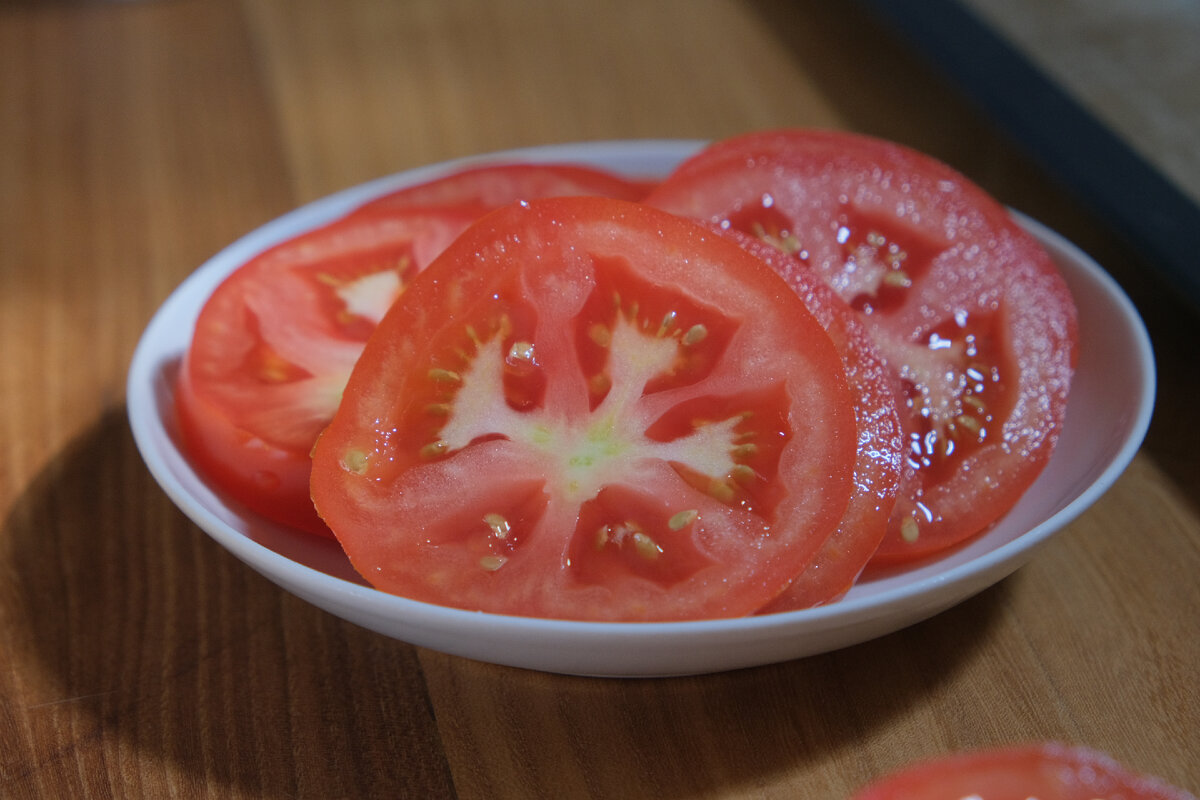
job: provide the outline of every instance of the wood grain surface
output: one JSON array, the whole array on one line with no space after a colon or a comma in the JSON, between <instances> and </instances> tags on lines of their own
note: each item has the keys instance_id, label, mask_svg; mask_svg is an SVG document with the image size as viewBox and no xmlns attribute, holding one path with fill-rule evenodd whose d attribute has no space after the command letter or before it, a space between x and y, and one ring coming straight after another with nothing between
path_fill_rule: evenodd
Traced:
<instances>
[{"instance_id":1,"label":"wood grain surface","mask_svg":"<svg viewBox=\"0 0 1200 800\"><path fill-rule=\"evenodd\" d=\"M9 2L0 4L0 797L842 798L871 778L915 759L955 749L1052 738L1103 749L1129 765L1200 792L1200 428L1195 424L1197 324L1132 254L1053 185L896 38L850 4L772 0L508 0L499 4L464 0L167 0L140 2ZM837 127L897 139L952 162L1008 203L1039 217L1088 249L1126 285L1153 329L1161 380L1156 420L1143 450L1114 488L1010 579L932 620L857 647L785 664L693 678L610 680L563 677L467 661L380 637L313 608L250 571L188 522L157 487L138 458L125 417L123 379L135 344L150 315L185 275L233 239L301 203L371 178L452 156L554 142L636 138L710 138L786 124Z\"/></svg>"}]
</instances>

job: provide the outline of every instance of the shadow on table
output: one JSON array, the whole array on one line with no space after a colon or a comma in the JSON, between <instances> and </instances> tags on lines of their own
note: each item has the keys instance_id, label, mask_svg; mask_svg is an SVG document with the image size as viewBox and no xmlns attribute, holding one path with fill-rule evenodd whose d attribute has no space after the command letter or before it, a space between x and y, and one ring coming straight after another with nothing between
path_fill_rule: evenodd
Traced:
<instances>
[{"instance_id":1,"label":"shadow on table","mask_svg":"<svg viewBox=\"0 0 1200 800\"><path fill-rule=\"evenodd\" d=\"M141 464L122 412L112 410L48 464L4 520L3 541L15 578L6 655L26 686L38 686L8 731L28 731L20 741L3 743L6 782L87 795L186 786L252 796L555 796L564 783L539 783L560 767L591 788L629 788L628 769L643 776L648 796L680 797L713 781L747 783L848 745L899 714L971 659L1003 602L1004 588L995 589L919 627L847 650L784 665L696 678L630 681L570 678L467 662L411 647L347 624L279 590L211 542L166 500ZM481 763L452 772L441 738L467 735L459 705L477 700L482 740L453 742L455 753L477 752ZM520 747L523 741L539 752L523 764L520 752L494 775L509 782L484 786L494 747ZM443 694L456 675L472 677L453 699ZM558 767L541 752L547 746L565 748ZM929 642L946 641L945 625L957 631L950 650Z\"/></svg>"},{"instance_id":2,"label":"shadow on table","mask_svg":"<svg viewBox=\"0 0 1200 800\"><path fill-rule=\"evenodd\" d=\"M25 720L0 726L0 794L36 788L46 796L164 796L169 793L265 797L454 797L454 793L414 649L345 623L281 591L222 550L170 504L142 465L121 409L110 412L52 460L18 500L5 520L0 542L16 583L7 588L4 657L27 690L26 707L10 711Z\"/></svg>"}]
</instances>

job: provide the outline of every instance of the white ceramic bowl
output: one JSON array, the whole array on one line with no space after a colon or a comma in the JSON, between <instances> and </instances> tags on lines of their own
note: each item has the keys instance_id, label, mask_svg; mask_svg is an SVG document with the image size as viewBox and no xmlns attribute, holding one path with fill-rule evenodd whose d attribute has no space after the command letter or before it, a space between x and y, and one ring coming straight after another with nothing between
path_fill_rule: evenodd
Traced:
<instances>
[{"instance_id":1,"label":"white ceramic bowl","mask_svg":"<svg viewBox=\"0 0 1200 800\"><path fill-rule=\"evenodd\" d=\"M379 592L363 584L335 543L284 529L252 514L215 492L181 453L173 410L173 380L201 306L221 280L251 255L279 241L333 219L366 199L474 162L518 160L583 162L637 176L660 176L702 144L698 142L634 141L561 145L502 153L422 168L364 184L297 209L242 238L204 264L173 293L151 320L136 350L128 376L127 406L134 437L151 474L184 513L238 558L284 588L339 617L412 644L483 661L562 673L614 676L655 676L711 672L793 659L866 641L928 618L1006 577L1033 556L1036 549L1102 495L1132 460L1149 424L1154 398L1154 366L1148 336L1134 308L1112 279L1082 251L1033 220L1018 218L1053 254L1074 294L1080 312L1081 352L1062 437L1048 468L1009 514L982 536L941 559L859 582L842 601L823 607L760 617L672 623L592 623L502 616L431 605Z\"/></svg>"}]
</instances>

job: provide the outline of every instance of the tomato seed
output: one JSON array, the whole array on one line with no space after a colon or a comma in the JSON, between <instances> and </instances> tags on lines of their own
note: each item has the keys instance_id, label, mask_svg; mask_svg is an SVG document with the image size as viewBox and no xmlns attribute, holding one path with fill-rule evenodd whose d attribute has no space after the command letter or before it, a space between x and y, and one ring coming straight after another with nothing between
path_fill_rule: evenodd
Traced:
<instances>
[{"instance_id":1,"label":"tomato seed","mask_svg":"<svg viewBox=\"0 0 1200 800\"><path fill-rule=\"evenodd\" d=\"M501 568L507 561L505 557L497 555L488 555L479 558L479 564L484 570L491 571L495 571Z\"/></svg>"},{"instance_id":2,"label":"tomato seed","mask_svg":"<svg viewBox=\"0 0 1200 800\"><path fill-rule=\"evenodd\" d=\"M727 504L732 503L735 498L735 491L734 487L724 480L716 479L712 479L708 486L708 494L720 502Z\"/></svg>"},{"instance_id":3,"label":"tomato seed","mask_svg":"<svg viewBox=\"0 0 1200 800\"><path fill-rule=\"evenodd\" d=\"M668 527L673 531L679 531L691 524L698 518L699 514L698 510L694 509L690 509L676 513L671 517L668 523Z\"/></svg>"},{"instance_id":4,"label":"tomato seed","mask_svg":"<svg viewBox=\"0 0 1200 800\"><path fill-rule=\"evenodd\" d=\"M773 232L768 231L762 222L754 221L751 225L751 233L762 242L787 255L795 255L803 249L799 238L787 230L777 229Z\"/></svg>"},{"instance_id":5,"label":"tomato seed","mask_svg":"<svg viewBox=\"0 0 1200 800\"><path fill-rule=\"evenodd\" d=\"M754 469L744 464L736 464L730 471L729 475L731 479L742 485L752 482L756 476Z\"/></svg>"},{"instance_id":6,"label":"tomato seed","mask_svg":"<svg viewBox=\"0 0 1200 800\"><path fill-rule=\"evenodd\" d=\"M506 539L511 529L511 527L506 518L498 513L492 512L484 515L483 521L491 530L492 535L500 539Z\"/></svg>"},{"instance_id":7,"label":"tomato seed","mask_svg":"<svg viewBox=\"0 0 1200 800\"><path fill-rule=\"evenodd\" d=\"M692 346L698 344L706 338L708 333L707 328L702 324L695 324L683 335L681 341L684 346Z\"/></svg>"},{"instance_id":8,"label":"tomato seed","mask_svg":"<svg viewBox=\"0 0 1200 800\"><path fill-rule=\"evenodd\" d=\"M523 341L516 341L511 347L507 358L510 363L514 361L529 362L534 362L534 346L531 342Z\"/></svg>"},{"instance_id":9,"label":"tomato seed","mask_svg":"<svg viewBox=\"0 0 1200 800\"><path fill-rule=\"evenodd\" d=\"M982 429L980 422L974 418L964 414L960 414L955 419L955 423L973 433L978 435Z\"/></svg>"},{"instance_id":10,"label":"tomato seed","mask_svg":"<svg viewBox=\"0 0 1200 800\"><path fill-rule=\"evenodd\" d=\"M368 461L366 454L362 450L352 449L344 453L342 459L342 463L345 468L352 473L361 475L366 473L367 469Z\"/></svg>"},{"instance_id":11,"label":"tomato seed","mask_svg":"<svg viewBox=\"0 0 1200 800\"><path fill-rule=\"evenodd\" d=\"M639 531L634 533L632 538L638 555L644 558L652 560L658 558L663 552L662 548L649 536Z\"/></svg>"},{"instance_id":12,"label":"tomato seed","mask_svg":"<svg viewBox=\"0 0 1200 800\"><path fill-rule=\"evenodd\" d=\"M663 318L656 335L660 338L666 335L674 326L677 315L676 311L673 310L666 313Z\"/></svg>"},{"instance_id":13,"label":"tomato seed","mask_svg":"<svg viewBox=\"0 0 1200 800\"><path fill-rule=\"evenodd\" d=\"M424 459L432 459L444 454L448 451L449 445L443 440L437 440L427 444L419 451L420 457Z\"/></svg>"},{"instance_id":14,"label":"tomato seed","mask_svg":"<svg viewBox=\"0 0 1200 800\"><path fill-rule=\"evenodd\" d=\"M588 328L588 335L594 344L602 348L608 348L611 344L611 331L605 326L599 323L595 323Z\"/></svg>"},{"instance_id":15,"label":"tomato seed","mask_svg":"<svg viewBox=\"0 0 1200 800\"><path fill-rule=\"evenodd\" d=\"M748 443L738 444L731 449L731 454L735 457L749 457L755 455L758 450L757 444Z\"/></svg>"}]
</instances>

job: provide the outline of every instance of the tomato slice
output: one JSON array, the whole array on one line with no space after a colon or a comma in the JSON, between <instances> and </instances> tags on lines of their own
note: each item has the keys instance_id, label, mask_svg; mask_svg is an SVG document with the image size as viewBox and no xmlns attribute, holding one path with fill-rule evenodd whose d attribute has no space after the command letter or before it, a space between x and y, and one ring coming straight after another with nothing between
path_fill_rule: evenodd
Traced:
<instances>
[{"instance_id":1,"label":"tomato slice","mask_svg":"<svg viewBox=\"0 0 1200 800\"><path fill-rule=\"evenodd\" d=\"M332 417L348 376L368 336L410 279L476 218L477 210L466 208L429 209L360 214L290 240L260 254L233 272L215 291L201 311L181 371L176 397L184 447L203 473L236 500L268 518L309 532L330 535L309 500L310 453L318 435Z\"/></svg>"},{"instance_id":2,"label":"tomato slice","mask_svg":"<svg viewBox=\"0 0 1200 800\"><path fill-rule=\"evenodd\" d=\"M647 203L754 235L810 268L859 314L890 370L901 397L906 453L902 488L887 533L875 557L877 563L900 562L939 552L985 529L1011 507L1044 467L1061 428L1076 351L1076 316L1070 293L1047 253L1013 221L1002 206L951 168L899 145L841 132L789 130L746 135L713 145L683 164L647 198Z\"/></svg>"},{"instance_id":3,"label":"tomato slice","mask_svg":"<svg viewBox=\"0 0 1200 800\"><path fill-rule=\"evenodd\" d=\"M842 516L851 494L856 425L842 362L828 334L777 274L740 247L689 221L637 204L602 198L567 198L518 204L495 212L470 228L416 279L385 318L352 373L341 406L314 450L312 498L359 572L378 589L423 601L505 614L588 620L666 620L736 616L753 612L778 594L813 557Z\"/></svg>"},{"instance_id":4,"label":"tomato slice","mask_svg":"<svg viewBox=\"0 0 1200 800\"><path fill-rule=\"evenodd\" d=\"M488 210L520 200L572 196L597 196L636 201L644 197L654 185L651 181L632 180L607 171L579 164L559 163L501 163L467 167L442 177L395 191L365 203L361 208L371 209L437 205L477 205Z\"/></svg>"},{"instance_id":5,"label":"tomato slice","mask_svg":"<svg viewBox=\"0 0 1200 800\"><path fill-rule=\"evenodd\" d=\"M1135 774L1105 754L1086 748L1050 743L962 753L930 760L901 770L883 778L857 793L852 800L1194 800L1193 795L1150 777Z\"/></svg>"},{"instance_id":6,"label":"tomato slice","mask_svg":"<svg viewBox=\"0 0 1200 800\"><path fill-rule=\"evenodd\" d=\"M857 432L857 455L854 468L855 491L837 528L821 548L815 560L791 583L786 591L759 612L772 613L810 607L837 600L851 588L881 543L897 498L903 460L903 437L893 384L869 334L850 307L799 262L753 236L726 229L722 233L768 264L788 283L829 334L842 359L853 398Z\"/></svg>"}]
</instances>

